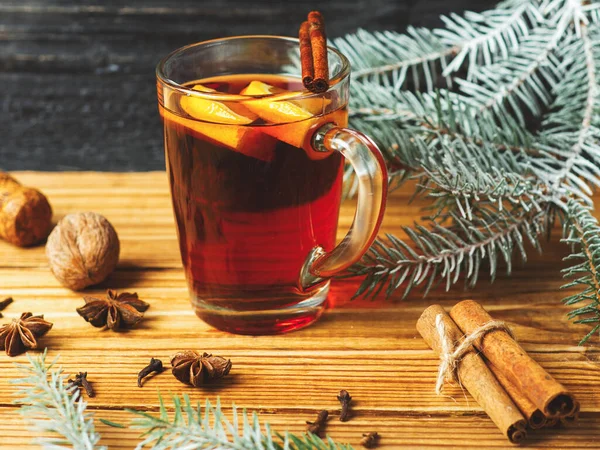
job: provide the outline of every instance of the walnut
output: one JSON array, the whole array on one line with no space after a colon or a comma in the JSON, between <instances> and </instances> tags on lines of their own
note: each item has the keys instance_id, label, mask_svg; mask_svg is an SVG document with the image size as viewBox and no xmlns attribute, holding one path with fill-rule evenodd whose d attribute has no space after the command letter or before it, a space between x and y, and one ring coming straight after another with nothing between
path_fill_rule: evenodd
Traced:
<instances>
[{"instance_id":1,"label":"walnut","mask_svg":"<svg viewBox=\"0 0 600 450\"><path fill-rule=\"evenodd\" d=\"M20 247L31 246L44 240L48 235L51 229L52 209L46 197L36 189L22 186L19 182L6 173L0 171L0 238Z\"/></svg>"},{"instance_id":2,"label":"walnut","mask_svg":"<svg viewBox=\"0 0 600 450\"><path fill-rule=\"evenodd\" d=\"M91 212L66 215L57 225L48 237L46 252L51 270L55 277L65 286L73 290L80 290L88 286L100 283L112 273L118 263L120 247L119 240L116 232L108 220L99 214Z\"/></svg>"}]
</instances>

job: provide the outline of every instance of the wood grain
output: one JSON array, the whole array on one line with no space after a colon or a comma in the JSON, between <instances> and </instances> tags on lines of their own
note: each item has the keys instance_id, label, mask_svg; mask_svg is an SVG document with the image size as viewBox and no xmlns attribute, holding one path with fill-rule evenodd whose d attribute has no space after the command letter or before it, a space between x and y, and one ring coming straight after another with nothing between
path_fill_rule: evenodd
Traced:
<instances>
[{"instance_id":1,"label":"wood grain","mask_svg":"<svg viewBox=\"0 0 600 450\"><path fill-rule=\"evenodd\" d=\"M87 290L86 294L99 294L108 287L135 291L152 305L140 327L122 334L94 329L77 315L74 309L84 303L80 295L61 287L48 270L42 247L21 250L0 241L0 296L13 296L15 300L4 312L3 323L25 311L43 314L56 325L40 344L49 347L51 357L61 354L61 363L68 373L87 371L98 393L88 404L100 418L127 423L131 417L123 408L157 410L157 388L165 395L187 393L195 400L220 398L224 406L234 403L257 411L278 430L300 431L319 409L338 410L337 391L347 388L355 401L356 418L343 424L333 418L327 427L331 437L357 446L363 432L377 431L382 435L381 448L512 448L472 399L457 388L447 388L448 397L437 397L434 389L438 361L416 332L415 322L425 307L435 301L448 308L460 299L473 297L481 301L494 317L508 322L525 349L560 382L570 389L583 405L580 426L534 434L527 442L529 448L597 448L600 437L600 353L597 337L587 348L575 345L587 329L567 321L560 299L569 292L559 292L561 260L568 249L555 241L547 245L543 257L531 252L529 264L515 269L512 276L501 275L492 285L484 276L475 291L465 292L458 286L450 292L436 291L424 300L417 291L404 301L348 301L358 282L336 282L330 299L333 306L315 326L282 336L258 337L234 336L212 329L196 318L190 308L176 243L165 173L127 174L71 173L52 174L23 172L14 174L22 183L38 187L49 197L58 218L73 211L91 210L106 215L121 236L122 258L118 269L103 285ZM141 390L136 385L136 374L153 356L167 361L170 354L183 349L207 350L232 359L232 375L207 389L193 389L180 384L168 372L149 380ZM26 448L32 438L13 404L15 387L8 382L19 374L13 363L26 361L24 356L9 358L0 354L0 449ZM385 231L401 234L400 225L411 223L419 214L419 203L408 205L410 186L392 195L384 224ZM111 449L132 449L136 441L136 432L111 428L100 423L96 426ZM349 202L342 207L339 235L350 223L354 206Z\"/></svg>"}]
</instances>

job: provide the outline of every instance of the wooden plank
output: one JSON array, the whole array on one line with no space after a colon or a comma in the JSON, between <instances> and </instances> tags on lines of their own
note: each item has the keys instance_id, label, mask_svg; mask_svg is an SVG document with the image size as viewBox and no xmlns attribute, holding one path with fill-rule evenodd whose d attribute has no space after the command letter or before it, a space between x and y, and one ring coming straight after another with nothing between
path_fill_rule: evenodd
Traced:
<instances>
[{"instance_id":1,"label":"wooden plank","mask_svg":"<svg viewBox=\"0 0 600 450\"><path fill-rule=\"evenodd\" d=\"M106 283L86 291L86 295L101 295L104 288L135 291L152 305L140 327L122 334L95 329L78 316L74 309L84 303L80 295L61 287L47 269L43 248L17 249L1 241L0 296L13 296L16 301L5 310L3 323L25 311L44 314L55 326L40 344L50 348L50 358L59 354L67 374L86 370L99 395L88 402L98 417L125 423L131 418L123 408L158 409L157 389L164 393L188 393L195 400L220 398L225 407L234 403L256 410L278 430L303 431L303 423L325 407L333 412L339 407L335 396L341 388L348 389L355 400L356 419L343 424L334 419L327 428L334 438L357 445L363 432L375 430L382 434L381 448L511 448L476 403L456 387L448 387L447 396L437 397L433 391L438 361L415 331L415 322L425 306L437 301L448 308L461 298L480 299L496 318L507 321L526 350L582 401L581 426L566 430L556 430L528 441L532 448L593 448L600 435L600 349L596 339L588 348L575 345L586 329L568 321L560 299L569 292L559 292L561 259L568 249L554 240L542 257L533 255L529 264L516 268L512 276L501 274L493 285L484 278L474 291L463 291L460 286L449 292L437 290L424 300L417 291L400 303L398 293L389 301L350 300L358 281L335 282L331 298L332 307L318 323L304 330L280 336L256 337L230 335L210 328L195 317L189 306L184 276L180 266L165 174L39 173L23 172L14 174L21 182L40 188L49 196L58 218L83 208L105 214L115 225L122 239L123 257L117 270ZM232 359L232 375L209 387L197 390L181 384L168 372L153 378L140 390L135 384L137 372L154 356L167 362L171 354L184 349L206 350ZM25 356L10 358L0 354L0 449L12 449L32 441L12 402L15 388L9 381L19 375L13 363L25 361ZM419 203L405 206L412 189L409 185L392 196L385 221L385 230L396 233L419 215ZM132 448L137 439L133 431L110 428L99 423L97 427L110 449ZM343 206L340 237L349 224L354 207L350 201Z\"/></svg>"},{"instance_id":2,"label":"wooden plank","mask_svg":"<svg viewBox=\"0 0 600 450\"><path fill-rule=\"evenodd\" d=\"M356 449L363 449L358 443L362 434L367 431L376 431L381 435L380 448L387 449L512 449L516 447L507 445L504 438L487 418L478 415L465 416L448 414L405 415L397 414L388 416L379 416L375 417L360 415L345 423L334 420L330 420L327 426L328 433L343 442L352 443ZM599 417L594 414L583 418L579 426L575 428L546 431L542 433L535 433L526 446L527 449L597 449L599 444L595 440L600 432ZM274 411L262 410L258 416L272 425L274 430L287 430L297 433L304 431L304 421L313 418L317 412L304 410ZM1 448L35 449L40 447L24 444L23 436L27 431L19 417L0 409L0 419L3 424L3 441ZM113 428L98 422L96 429L103 437L101 443L112 448L123 448L132 449L140 441L138 431ZM127 424L134 417L126 412L107 410L96 410L95 416Z\"/></svg>"}]
</instances>

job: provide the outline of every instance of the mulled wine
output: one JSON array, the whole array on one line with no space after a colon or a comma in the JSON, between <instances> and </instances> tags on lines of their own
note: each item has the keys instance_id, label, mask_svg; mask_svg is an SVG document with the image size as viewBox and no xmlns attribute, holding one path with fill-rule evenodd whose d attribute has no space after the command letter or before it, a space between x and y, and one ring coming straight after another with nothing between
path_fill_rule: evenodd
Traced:
<instances>
[{"instance_id":1,"label":"mulled wine","mask_svg":"<svg viewBox=\"0 0 600 450\"><path fill-rule=\"evenodd\" d=\"M327 292L328 284L324 282L303 290L299 283L299 274L309 252L318 245L328 252L335 246L342 185L344 158L339 152L317 154L310 148L313 131L326 123L347 126L346 105L334 94L299 99L292 94L303 90L300 78L276 75L252 74L222 76L187 83L183 86L198 93L199 96L171 93L180 97L158 106L163 120L167 167L182 259L195 311L204 321L218 328L236 333L263 334L287 331L311 323L322 310L311 304L305 310L298 306L322 292L319 302ZM294 313L286 314L286 308L293 309Z\"/></svg>"}]
</instances>

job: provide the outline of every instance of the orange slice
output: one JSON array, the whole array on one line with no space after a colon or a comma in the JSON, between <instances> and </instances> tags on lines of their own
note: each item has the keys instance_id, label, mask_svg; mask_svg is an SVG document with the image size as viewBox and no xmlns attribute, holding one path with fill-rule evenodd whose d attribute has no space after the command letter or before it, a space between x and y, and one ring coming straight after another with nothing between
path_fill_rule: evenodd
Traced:
<instances>
[{"instance_id":1,"label":"orange slice","mask_svg":"<svg viewBox=\"0 0 600 450\"><path fill-rule=\"evenodd\" d=\"M254 96L274 94L281 94L288 93L290 97L298 97L298 92L287 91L281 88L259 81L252 81L249 85L240 92L243 95ZM325 111L327 106L331 103L331 99L329 97L319 96L312 96L291 101L289 101L313 115L321 114ZM285 96L278 97L280 101L285 99Z\"/></svg>"},{"instance_id":2,"label":"orange slice","mask_svg":"<svg viewBox=\"0 0 600 450\"><path fill-rule=\"evenodd\" d=\"M322 125L329 122L342 126L346 125L345 111L341 110L321 116L315 116L294 102L281 99L276 100L271 98L244 101L245 106L264 120L272 124L260 128L263 132L283 142L299 148L303 148L311 159L324 159L330 154L326 152L317 152L312 149L310 141L313 133ZM270 93L275 93L278 88L259 81L253 81L240 93L244 95L264 95Z\"/></svg>"},{"instance_id":3,"label":"orange slice","mask_svg":"<svg viewBox=\"0 0 600 450\"><path fill-rule=\"evenodd\" d=\"M202 139L207 139L217 144L250 157L265 161L273 161L275 154L275 150L276 140L272 137L265 134L260 131L262 128L247 126L239 126L223 124L218 124L206 122L201 122L176 115L163 107L159 105L159 111L164 120L176 125L184 127L192 134Z\"/></svg>"},{"instance_id":4,"label":"orange slice","mask_svg":"<svg viewBox=\"0 0 600 450\"><path fill-rule=\"evenodd\" d=\"M231 103L227 105L221 102L208 99L189 96L182 96L180 99L180 106L182 110L190 116L196 119L209 122L223 124L245 125L254 122L258 116L240 104ZM198 84L191 89L201 92L217 92L213 89Z\"/></svg>"},{"instance_id":5,"label":"orange slice","mask_svg":"<svg viewBox=\"0 0 600 450\"><path fill-rule=\"evenodd\" d=\"M249 100L243 103L249 109L264 120L271 123L287 123L300 121L314 117L310 112L290 101L266 98L264 99ZM252 81L249 85L240 92L240 94L249 96L256 95L263 95L271 93L277 93L278 88L259 81ZM279 91L286 92L280 88Z\"/></svg>"}]
</instances>

